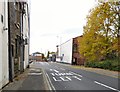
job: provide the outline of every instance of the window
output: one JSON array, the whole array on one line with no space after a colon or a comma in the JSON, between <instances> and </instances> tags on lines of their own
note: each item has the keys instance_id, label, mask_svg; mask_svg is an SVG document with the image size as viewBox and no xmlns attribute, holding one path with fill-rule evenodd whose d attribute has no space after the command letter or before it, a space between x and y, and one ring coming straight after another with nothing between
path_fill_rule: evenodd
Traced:
<instances>
[{"instance_id":1,"label":"window","mask_svg":"<svg viewBox=\"0 0 120 92\"><path fill-rule=\"evenodd\" d=\"M14 45L11 45L12 57L14 57Z\"/></svg>"},{"instance_id":2,"label":"window","mask_svg":"<svg viewBox=\"0 0 120 92\"><path fill-rule=\"evenodd\" d=\"M17 39L15 39L15 49L16 47L15 51L15 55L17 58L18 54L18 46Z\"/></svg>"},{"instance_id":3,"label":"window","mask_svg":"<svg viewBox=\"0 0 120 92\"><path fill-rule=\"evenodd\" d=\"M1 21L3 24L3 15L1 15Z\"/></svg>"},{"instance_id":4,"label":"window","mask_svg":"<svg viewBox=\"0 0 120 92\"><path fill-rule=\"evenodd\" d=\"M73 47L73 51L76 52L77 52L77 44L74 44Z\"/></svg>"}]
</instances>

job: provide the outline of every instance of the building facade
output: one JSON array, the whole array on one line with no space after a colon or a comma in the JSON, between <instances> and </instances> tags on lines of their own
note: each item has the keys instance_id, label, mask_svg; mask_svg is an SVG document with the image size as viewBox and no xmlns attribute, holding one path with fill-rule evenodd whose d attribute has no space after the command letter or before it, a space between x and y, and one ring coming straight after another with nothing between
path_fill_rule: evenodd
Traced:
<instances>
[{"instance_id":1,"label":"building facade","mask_svg":"<svg viewBox=\"0 0 120 92\"><path fill-rule=\"evenodd\" d=\"M7 22L8 18L8 14L7 16L8 12L8 10L7 6L8 8L6 0L3 1L5 2L0 2L0 89L4 86L9 82L9 75L8 60L8 20Z\"/></svg>"},{"instance_id":2,"label":"building facade","mask_svg":"<svg viewBox=\"0 0 120 92\"><path fill-rule=\"evenodd\" d=\"M8 2L8 23L9 27L8 25L9 34L8 32L9 38L9 59L10 67L9 65L10 73L10 79L12 79L20 73L24 71L24 69L28 66L29 62L29 58L28 60L29 54L29 30L30 32L29 25L29 14L28 3L26 2L20 2L14 1L16 2Z\"/></svg>"},{"instance_id":3,"label":"building facade","mask_svg":"<svg viewBox=\"0 0 120 92\"><path fill-rule=\"evenodd\" d=\"M72 64L77 65L84 65L85 59L79 52L80 46L80 42L82 38L82 36L78 36L78 37L73 38L73 47L72 54L73 52L72 57Z\"/></svg>"},{"instance_id":4,"label":"building facade","mask_svg":"<svg viewBox=\"0 0 120 92\"><path fill-rule=\"evenodd\" d=\"M43 53L37 52L33 53L33 54L29 56L30 61L43 62L44 60L43 61L44 57Z\"/></svg>"},{"instance_id":5,"label":"building facade","mask_svg":"<svg viewBox=\"0 0 120 92\"><path fill-rule=\"evenodd\" d=\"M78 37L73 38L58 46L59 48L60 49L56 51L59 51L59 55L56 57L59 57L55 59L57 60L55 61L62 62L70 64L79 65L84 65L85 61L84 57L82 55L81 56L79 52L80 44L80 39L82 39L82 36L78 36Z\"/></svg>"},{"instance_id":6,"label":"building facade","mask_svg":"<svg viewBox=\"0 0 120 92\"><path fill-rule=\"evenodd\" d=\"M24 71L24 70L29 64L29 40L30 36L29 17L29 10L28 3L23 1L22 2L18 0L14 0L14 2L10 2L9 0L3 0L3 2L0 2L0 89L4 86L10 81L13 81L13 78L19 74Z\"/></svg>"},{"instance_id":7,"label":"building facade","mask_svg":"<svg viewBox=\"0 0 120 92\"><path fill-rule=\"evenodd\" d=\"M67 41L60 45L59 46L60 51L59 49L60 52L59 53L60 58L60 62L62 62L72 64L72 52L73 44L72 46L73 42L73 39L71 39Z\"/></svg>"}]
</instances>

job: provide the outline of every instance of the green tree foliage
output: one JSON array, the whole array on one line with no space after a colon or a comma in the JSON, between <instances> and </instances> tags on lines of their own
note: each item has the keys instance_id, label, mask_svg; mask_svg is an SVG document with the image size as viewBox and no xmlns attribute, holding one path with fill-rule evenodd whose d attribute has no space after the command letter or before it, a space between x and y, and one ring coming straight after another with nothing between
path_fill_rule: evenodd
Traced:
<instances>
[{"instance_id":1,"label":"green tree foliage","mask_svg":"<svg viewBox=\"0 0 120 92\"><path fill-rule=\"evenodd\" d=\"M87 22L85 27L84 25L84 32L83 37L81 41L79 50L82 55L88 60L86 61L95 61L102 60L104 59L113 57L118 55L119 52L118 47L118 42L119 34L118 34L120 30L120 2L106 2L104 3L99 3L97 7L94 8L90 11L88 16L87 17Z\"/></svg>"}]
</instances>

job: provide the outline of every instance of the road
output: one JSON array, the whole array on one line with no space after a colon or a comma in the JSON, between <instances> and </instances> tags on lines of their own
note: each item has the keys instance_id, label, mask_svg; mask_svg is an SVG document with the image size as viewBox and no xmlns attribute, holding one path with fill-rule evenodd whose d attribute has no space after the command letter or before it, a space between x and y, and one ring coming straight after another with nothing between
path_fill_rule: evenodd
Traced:
<instances>
[{"instance_id":1,"label":"road","mask_svg":"<svg viewBox=\"0 0 120 92\"><path fill-rule=\"evenodd\" d=\"M120 81L116 78L111 77L103 75L102 75L95 73L87 71L81 69L77 69L73 67L71 67L72 65L65 64L52 62L33 62L33 65L37 68L41 67L44 71L45 73L45 77L46 75L49 84L52 90L106 90L108 92L108 91L113 92L118 92L119 90L118 85L118 81Z\"/></svg>"}]
</instances>

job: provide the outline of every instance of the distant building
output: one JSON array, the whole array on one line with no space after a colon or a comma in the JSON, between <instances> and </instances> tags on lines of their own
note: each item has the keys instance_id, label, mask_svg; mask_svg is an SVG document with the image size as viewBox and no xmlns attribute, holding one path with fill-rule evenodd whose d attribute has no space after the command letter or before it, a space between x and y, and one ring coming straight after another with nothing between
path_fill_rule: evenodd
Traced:
<instances>
[{"instance_id":1,"label":"distant building","mask_svg":"<svg viewBox=\"0 0 120 92\"><path fill-rule=\"evenodd\" d=\"M81 38L82 40L82 36L78 36L78 37L73 38L73 44L72 57L72 64L79 65L84 65L85 60L83 56L79 53L80 43Z\"/></svg>"},{"instance_id":2,"label":"distant building","mask_svg":"<svg viewBox=\"0 0 120 92\"><path fill-rule=\"evenodd\" d=\"M80 49L78 49L80 45L80 41L79 43L80 40L77 40L83 38L81 37L83 36L80 36L70 39L67 41L58 46L59 48L60 49L56 51L59 51L59 55L57 56L56 61L61 62L72 64L79 65L84 65L85 60L83 56L81 55L80 54L78 50Z\"/></svg>"},{"instance_id":3,"label":"distant building","mask_svg":"<svg viewBox=\"0 0 120 92\"><path fill-rule=\"evenodd\" d=\"M55 52L51 52L49 55L49 59L48 57L49 60L47 61L51 61L55 62L56 60L56 53Z\"/></svg>"},{"instance_id":4,"label":"distant building","mask_svg":"<svg viewBox=\"0 0 120 92\"><path fill-rule=\"evenodd\" d=\"M32 59L32 61L43 62L44 60L43 61L44 57L44 54L39 52L34 52L36 53L31 53L33 54L29 56L29 60L31 61Z\"/></svg>"}]
</instances>

